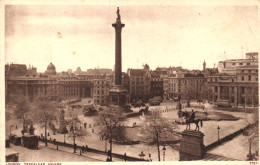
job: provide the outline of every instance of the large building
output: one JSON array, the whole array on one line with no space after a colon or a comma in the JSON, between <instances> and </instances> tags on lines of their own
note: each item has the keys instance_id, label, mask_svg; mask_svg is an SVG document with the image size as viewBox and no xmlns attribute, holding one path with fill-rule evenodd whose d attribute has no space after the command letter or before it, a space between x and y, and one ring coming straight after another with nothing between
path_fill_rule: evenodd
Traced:
<instances>
[{"instance_id":1,"label":"large building","mask_svg":"<svg viewBox=\"0 0 260 165\"><path fill-rule=\"evenodd\" d=\"M130 78L129 89L130 100L132 103L132 101L141 99L142 101L146 102L149 100L150 96L150 77L148 73L145 69L128 69L128 71L127 72Z\"/></svg>"},{"instance_id":2,"label":"large building","mask_svg":"<svg viewBox=\"0 0 260 165\"><path fill-rule=\"evenodd\" d=\"M258 53L247 53L247 59L233 60L226 60L225 67L221 70L219 74L212 75L207 77L208 87L209 85L210 99L211 101L215 102L219 99L229 100L233 106L254 106L258 105L258 65L257 61L258 57L257 58Z\"/></svg>"},{"instance_id":3,"label":"large building","mask_svg":"<svg viewBox=\"0 0 260 165\"><path fill-rule=\"evenodd\" d=\"M197 99L200 97L201 93L205 87L206 83L206 79L202 74L201 76L188 74L189 75L186 75L182 73L179 73L174 76L170 77L169 76L167 80L168 88L168 97L176 99L187 99L188 96L190 100L191 99Z\"/></svg>"},{"instance_id":4,"label":"large building","mask_svg":"<svg viewBox=\"0 0 260 165\"><path fill-rule=\"evenodd\" d=\"M150 85L150 97L159 96L161 96L163 98L164 93L163 86L163 79L159 73L155 71L153 71L151 72Z\"/></svg>"},{"instance_id":5,"label":"large building","mask_svg":"<svg viewBox=\"0 0 260 165\"><path fill-rule=\"evenodd\" d=\"M34 75L27 75L25 71L26 65L17 65L14 67L20 66L20 68L15 71L6 71L6 101L11 101L12 98L16 96L28 96L30 101L39 96L46 96L50 97L54 100L61 100L77 98L93 98L95 104L107 104L107 99L108 93L112 79L112 75L108 74L103 74L102 70L108 70L106 69L97 70L93 74L89 74L83 73L78 75L70 74L65 72L57 73L54 64L50 63L47 68L44 74ZM18 70L21 69L21 71Z\"/></svg>"}]
</instances>

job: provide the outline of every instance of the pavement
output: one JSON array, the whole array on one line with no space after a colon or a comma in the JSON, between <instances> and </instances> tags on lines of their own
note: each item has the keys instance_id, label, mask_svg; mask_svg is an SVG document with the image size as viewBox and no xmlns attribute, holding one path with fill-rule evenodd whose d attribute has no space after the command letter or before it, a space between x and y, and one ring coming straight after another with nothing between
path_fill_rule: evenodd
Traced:
<instances>
[{"instance_id":1,"label":"pavement","mask_svg":"<svg viewBox=\"0 0 260 165\"><path fill-rule=\"evenodd\" d=\"M19 162L79 162L84 161L94 162L101 161L105 161L104 159L100 158L98 159L87 156L81 156L77 154L70 153L65 151L53 149L52 147L45 147L42 142L39 145L39 149L37 150L28 149L24 147L12 145L12 143L10 148L15 151L19 153Z\"/></svg>"}]
</instances>

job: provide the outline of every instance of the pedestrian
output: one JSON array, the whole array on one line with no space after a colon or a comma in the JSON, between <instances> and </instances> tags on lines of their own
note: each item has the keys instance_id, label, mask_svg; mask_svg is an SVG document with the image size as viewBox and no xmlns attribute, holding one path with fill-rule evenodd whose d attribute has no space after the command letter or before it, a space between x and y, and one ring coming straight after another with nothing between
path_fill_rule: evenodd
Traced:
<instances>
[{"instance_id":1,"label":"pedestrian","mask_svg":"<svg viewBox=\"0 0 260 165\"><path fill-rule=\"evenodd\" d=\"M74 153L76 153L77 146L78 145L74 144Z\"/></svg>"},{"instance_id":2,"label":"pedestrian","mask_svg":"<svg viewBox=\"0 0 260 165\"><path fill-rule=\"evenodd\" d=\"M124 157L125 162L127 157L125 152Z\"/></svg>"},{"instance_id":3,"label":"pedestrian","mask_svg":"<svg viewBox=\"0 0 260 165\"><path fill-rule=\"evenodd\" d=\"M87 123L84 123L84 127L86 130L86 127Z\"/></svg>"},{"instance_id":4,"label":"pedestrian","mask_svg":"<svg viewBox=\"0 0 260 165\"><path fill-rule=\"evenodd\" d=\"M82 147L82 153L84 153L85 149L84 144Z\"/></svg>"}]
</instances>

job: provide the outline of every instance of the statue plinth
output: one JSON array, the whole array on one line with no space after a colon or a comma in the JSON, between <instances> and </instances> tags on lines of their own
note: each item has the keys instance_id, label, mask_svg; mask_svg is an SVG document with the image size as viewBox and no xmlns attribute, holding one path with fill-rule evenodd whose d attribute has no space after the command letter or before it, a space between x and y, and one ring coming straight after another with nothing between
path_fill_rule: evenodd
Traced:
<instances>
[{"instance_id":1,"label":"statue plinth","mask_svg":"<svg viewBox=\"0 0 260 165\"><path fill-rule=\"evenodd\" d=\"M205 154L205 146L203 142L204 135L203 133L199 131L190 130L186 130L182 132L182 139L180 143L180 152L179 150L180 161L198 160L202 158Z\"/></svg>"},{"instance_id":2,"label":"statue plinth","mask_svg":"<svg viewBox=\"0 0 260 165\"><path fill-rule=\"evenodd\" d=\"M118 107L124 107L127 101L126 95L128 91L120 85L116 85L112 86L112 87L109 92L110 98L110 105Z\"/></svg>"}]
</instances>

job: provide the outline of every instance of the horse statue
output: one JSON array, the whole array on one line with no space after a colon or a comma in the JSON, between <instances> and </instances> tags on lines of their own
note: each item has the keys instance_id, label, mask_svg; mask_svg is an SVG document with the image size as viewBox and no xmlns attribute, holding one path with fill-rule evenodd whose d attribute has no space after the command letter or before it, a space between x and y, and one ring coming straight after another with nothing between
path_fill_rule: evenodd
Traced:
<instances>
[{"instance_id":1,"label":"horse statue","mask_svg":"<svg viewBox=\"0 0 260 165\"><path fill-rule=\"evenodd\" d=\"M191 115L187 112L182 112L182 118L183 116L186 120L186 129L188 129L189 128L190 130L190 123L195 123L196 125L195 131L198 129L199 132L199 124L198 123L200 122L202 128L203 126L203 124L201 119L195 119L195 112L193 112L193 115Z\"/></svg>"}]
</instances>

